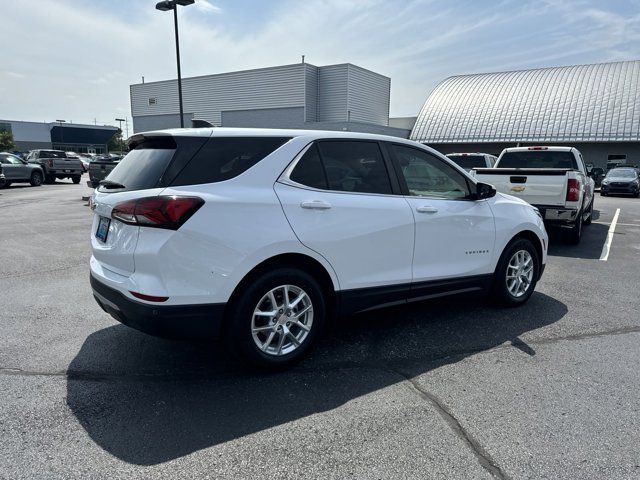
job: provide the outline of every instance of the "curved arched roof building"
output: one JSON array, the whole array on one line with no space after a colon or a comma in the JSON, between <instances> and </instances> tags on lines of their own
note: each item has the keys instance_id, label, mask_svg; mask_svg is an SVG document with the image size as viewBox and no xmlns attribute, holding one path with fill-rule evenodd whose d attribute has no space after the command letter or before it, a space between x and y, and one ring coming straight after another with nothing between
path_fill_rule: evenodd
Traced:
<instances>
[{"instance_id":1,"label":"curved arched roof building","mask_svg":"<svg viewBox=\"0 0 640 480\"><path fill-rule=\"evenodd\" d=\"M504 147L519 144L562 144L578 146L587 160L600 165L626 154L628 163L640 163L640 61L621 62L548 68L450 77L441 82L428 97L421 110L411 134L411 139L440 148L445 154L454 151L486 151L497 154Z\"/></svg>"}]
</instances>

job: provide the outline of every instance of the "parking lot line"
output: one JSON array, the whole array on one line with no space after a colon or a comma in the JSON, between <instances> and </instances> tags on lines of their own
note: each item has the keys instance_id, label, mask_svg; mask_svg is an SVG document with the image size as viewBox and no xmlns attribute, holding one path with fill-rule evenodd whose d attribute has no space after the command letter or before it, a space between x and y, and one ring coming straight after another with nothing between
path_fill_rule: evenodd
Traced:
<instances>
[{"instance_id":1,"label":"parking lot line","mask_svg":"<svg viewBox=\"0 0 640 480\"><path fill-rule=\"evenodd\" d=\"M610 251L612 241L620 211L618 207L614 216L608 231L607 237L602 250L600 261L607 261Z\"/></svg>"}]
</instances>

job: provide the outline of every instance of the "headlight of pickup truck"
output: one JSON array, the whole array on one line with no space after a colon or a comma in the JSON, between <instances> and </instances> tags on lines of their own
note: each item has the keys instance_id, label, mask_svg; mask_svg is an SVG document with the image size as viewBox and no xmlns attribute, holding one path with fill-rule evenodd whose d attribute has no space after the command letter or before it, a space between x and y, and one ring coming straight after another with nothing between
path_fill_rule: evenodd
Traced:
<instances>
[{"instance_id":1,"label":"headlight of pickup truck","mask_svg":"<svg viewBox=\"0 0 640 480\"><path fill-rule=\"evenodd\" d=\"M609 181L608 179L604 179L602 182L602 184L606 185L610 182Z\"/></svg>"}]
</instances>

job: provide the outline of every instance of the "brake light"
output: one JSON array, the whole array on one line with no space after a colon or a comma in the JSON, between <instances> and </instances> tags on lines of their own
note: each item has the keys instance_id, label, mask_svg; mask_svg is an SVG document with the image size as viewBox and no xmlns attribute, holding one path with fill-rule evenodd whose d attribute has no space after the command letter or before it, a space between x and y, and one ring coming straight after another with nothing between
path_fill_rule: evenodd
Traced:
<instances>
[{"instance_id":1,"label":"brake light","mask_svg":"<svg viewBox=\"0 0 640 480\"><path fill-rule=\"evenodd\" d=\"M549 148L547 147L535 146L537 147L528 147L528 150L546 150Z\"/></svg>"},{"instance_id":2,"label":"brake light","mask_svg":"<svg viewBox=\"0 0 640 480\"><path fill-rule=\"evenodd\" d=\"M49 159L48 162L47 161L49 167L53 167L54 162L53 159Z\"/></svg>"},{"instance_id":3,"label":"brake light","mask_svg":"<svg viewBox=\"0 0 640 480\"><path fill-rule=\"evenodd\" d=\"M579 201L580 193L580 182L576 179L568 179L567 188L566 201L570 201L575 202Z\"/></svg>"},{"instance_id":4,"label":"brake light","mask_svg":"<svg viewBox=\"0 0 640 480\"><path fill-rule=\"evenodd\" d=\"M158 197L149 197L122 202L115 205L111 214L112 218L127 224L134 225L177 230L204 204L204 200L198 197L176 196L160 196Z\"/></svg>"},{"instance_id":5,"label":"brake light","mask_svg":"<svg viewBox=\"0 0 640 480\"><path fill-rule=\"evenodd\" d=\"M135 297L146 301L155 302L163 302L167 301L169 297L163 297L147 295L132 291L129 292Z\"/></svg>"}]
</instances>

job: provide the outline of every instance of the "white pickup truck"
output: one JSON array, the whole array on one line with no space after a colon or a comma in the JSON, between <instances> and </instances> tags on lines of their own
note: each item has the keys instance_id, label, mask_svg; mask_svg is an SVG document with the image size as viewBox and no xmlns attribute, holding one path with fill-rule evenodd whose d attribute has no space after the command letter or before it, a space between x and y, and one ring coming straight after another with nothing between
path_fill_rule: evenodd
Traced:
<instances>
[{"instance_id":1,"label":"white pickup truck","mask_svg":"<svg viewBox=\"0 0 640 480\"><path fill-rule=\"evenodd\" d=\"M497 191L518 197L538 208L548 226L558 226L567 230L568 240L572 243L578 244L581 237L583 224L591 224L594 198L594 181L588 175L582 155L577 149L570 147L541 146L543 147L520 147L503 149L494 168L478 168L471 171L479 181L493 185Z\"/></svg>"}]
</instances>

